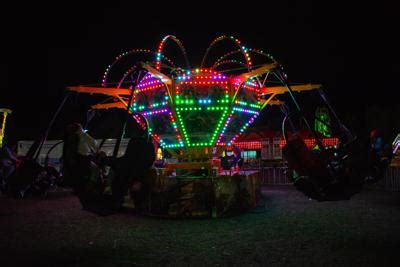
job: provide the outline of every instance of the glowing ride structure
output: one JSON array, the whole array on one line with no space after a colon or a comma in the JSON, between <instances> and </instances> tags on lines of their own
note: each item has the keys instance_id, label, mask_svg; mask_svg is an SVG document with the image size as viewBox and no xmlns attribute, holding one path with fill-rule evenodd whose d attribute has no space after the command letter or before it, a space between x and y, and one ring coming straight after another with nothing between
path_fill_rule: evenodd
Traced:
<instances>
[{"instance_id":1,"label":"glowing ride structure","mask_svg":"<svg viewBox=\"0 0 400 267\"><path fill-rule=\"evenodd\" d=\"M167 35L161 41L156 51L136 49L122 53L107 67L103 75L101 87L80 86L68 87L69 90L81 93L98 94L109 96L110 101L92 105L92 109L108 109L113 108L126 109L142 128L148 131L155 142L179 161L174 164L167 164L166 168L183 169L211 169L212 158L219 157L224 150L234 145L238 138L252 124L267 105L280 105L279 95L289 93L298 107L293 95L293 91L306 91L320 88L320 84L300 84L289 86L286 81L286 76L281 65L270 55L260 50L247 48L234 36L221 36L215 39L207 49L199 68L191 68L183 45L174 35ZM173 41L181 50L186 66L180 67L163 54L166 43ZM208 63L209 53L220 42L229 42L235 49L223 55L211 64ZM145 58L151 56L150 60L137 60L122 73L113 73L115 66L132 55L139 55ZM115 83L109 83L110 75L119 77ZM272 79L276 83L269 83Z\"/></svg>"},{"instance_id":2,"label":"glowing ride structure","mask_svg":"<svg viewBox=\"0 0 400 267\"><path fill-rule=\"evenodd\" d=\"M126 110L127 118L133 118L153 139L158 147L167 151L166 156L173 159L166 162L161 171L157 171L157 181L150 186L151 192L147 202L147 213L174 217L189 216L222 216L233 210L242 211L246 208L255 207L260 197L260 181L258 172L223 172L214 170L226 169L228 164L219 160L224 151L231 150L238 153L242 144L239 138L257 118L262 110L269 105L282 105L281 111L285 114L282 124L282 133L285 140L281 143L289 169L298 175L294 179L294 185L307 196L320 201L348 199L360 191L370 168L366 167L362 143L343 125L325 96L320 84L303 84L289 85L282 66L268 53L243 46L239 40L232 36L222 36L215 39L207 49L199 68L191 68L183 45L174 35L167 35L161 41L156 51L136 49L122 53L106 68L100 87L86 86L67 87L70 91L108 96L106 100L92 106L93 109L107 109L116 108ZM304 114L294 93L312 90L317 90L335 123L334 127L323 120L317 120L325 130L335 130L339 135L332 132L334 137L327 139L313 129ZM172 42L178 46L184 59L184 66L179 65L165 55L164 48L168 42ZM209 57L221 42L233 45L234 49L224 54L211 63ZM294 110L289 112L281 96L288 93ZM309 132L312 138L308 142L298 134L301 127ZM123 129L113 152L116 157L123 134ZM138 60L128 60L134 56L141 56ZM121 68L122 63L128 61L129 65ZM293 131L288 130L289 125Z\"/></svg>"}]
</instances>

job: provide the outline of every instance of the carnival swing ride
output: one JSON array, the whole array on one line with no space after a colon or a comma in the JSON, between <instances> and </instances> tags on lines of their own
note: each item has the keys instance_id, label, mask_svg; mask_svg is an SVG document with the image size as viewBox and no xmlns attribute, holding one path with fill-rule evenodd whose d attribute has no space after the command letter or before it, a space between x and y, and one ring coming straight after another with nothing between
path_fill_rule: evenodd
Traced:
<instances>
[{"instance_id":1,"label":"carnival swing ride","mask_svg":"<svg viewBox=\"0 0 400 267\"><path fill-rule=\"evenodd\" d=\"M185 49L180 41L174 35L167 35L162 39L156 51L141 49L135 49L119 54L106 69L102 78L101 86L77 86L67 87L70 91L108 96L109 101L93 105L92 109L124 109L131 114L138 124L150 134L157 146L166 151L176 161L170 161L164 166L166 177L173 172L185 179L202 172L203 181L211 179L217 192L215 183L224 183L224 177L231 176L220 172L220 163L217 159L228 149L234 147L236 141L257 118L262 110L269 105L280 105L284 103L278 98L285 93L289 94L297 112L302 112L295 98L295 92L300 92L321 89L321 84L298 84L290 86L287 82L287 77L281 65L269 54L261 50L248 48L233 36L221 36L215 39L207 49L200 66L196 68L191 68ZM165 47L168 42L176 43L182 53L186 66L181 67L165 55ZM221 42L230 43L235 48L210 64L209 56L214 47ZM141 60L136 60L124 71L117 73L113 70L122 61L132 56L141 56ZM318 191L316 199L321 200L336 199L325 192ZM251 187L254 192L249 192L250 197L256 194L257 182L253 181ZM316 134L316 141L324 151L323 144ZM248 181L252 180L244 174L244 180ZM254 205L257 197L253 196L252 205ZM111 81L111 77L118 77L115 82ZM303 118L304 122L308 125L307 119ZM304 177L308 173L299 173ZM275 83L269 83L273 78ZM332 166L328 162L325 166ZM301 190L306 191L303 186ZM310 183L315 186L315 182Z\"/></svg>"}]
</instances>

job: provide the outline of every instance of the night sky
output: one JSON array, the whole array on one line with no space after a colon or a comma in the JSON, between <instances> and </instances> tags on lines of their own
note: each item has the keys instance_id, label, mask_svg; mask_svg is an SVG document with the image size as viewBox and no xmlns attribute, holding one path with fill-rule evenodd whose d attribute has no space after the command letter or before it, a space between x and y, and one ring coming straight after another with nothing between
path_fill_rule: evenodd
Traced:
<instances>
[{"instance_id":1,"label":"night sky","mask_svg":"<svg viewBox=\"0 0 400 267\"><path fill-rule=\"evenodd\" d=\"M342 116L351 113L364 118L367 112L376 114L375 120L380 121L381 116L387 118L394 133L400 129L393 129L396 111L400 112L396 102L400 64L398 33L398 9L381 1L365 1L361 4L352 4L350 0L345 2L331 1L264 1L262 5L245 1L233 4L221 4L196 1L177 4L165 1L161 4L153 1L111 1L107 3L75 1L55 1L51 4L40 4L36 2L29 4L20 2L3 9L0 19L2 27L2 45L0 66L1 90L0 106L10 108L15 111L10 120L10 140L22 138L35 138L57 107L68 85L99 83L104 69L118 53L131 48L144 48L155 49L160 39L167 34L174 34L182 41L188 52L192 66L197 66L207 46L215 37L224 34L237 36L247 47L259 48L271 53L285 66L290 81L323 83L334 105Z\"/></svg>"}]
</instances>

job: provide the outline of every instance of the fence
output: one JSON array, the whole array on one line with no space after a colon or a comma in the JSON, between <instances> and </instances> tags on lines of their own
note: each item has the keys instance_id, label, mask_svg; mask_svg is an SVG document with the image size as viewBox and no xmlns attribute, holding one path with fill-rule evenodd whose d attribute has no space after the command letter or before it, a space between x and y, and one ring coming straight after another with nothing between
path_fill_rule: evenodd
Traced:
<instances>
[{"instance_id":1,"label":"fence","mask_svg":"<svg viewBox=\"0 0 400 267\"><path fill-rule=\"evenodd\" d=\"M258 170L260 171L261 183L264 185L280 185L291 184L290 177L287 167L260 167ZM400 191L400 168L394 168L392 167L387 169L384 179L380 183L386 191Z\"/></svg>"},{"instance_id":2,"label":"fence","mask_svg":"<svg viewBox=\"0 0 400 267\"><path fill-rule=\"evenodd\" d=\"M261 179L262 179L261 183L267 185L280 185L291 184L289 172L287 167L263 167L260 169L261 173Z\"/></svg>"},{"instance_id":3,"label":"fence","mask_svg":"<svg viewBox=\"0 0 400 267\"><path fill-rule=\"evenodd\" d=\"M287 167L268 167L258 166L260 167L251 169L260 171L261 184L266 185L283 185L292 184L290 178L290 174ZM385 190L390 191L400 191L400 168L392 168L387 169L385 176L383 180L381 180L380 184Z\"/></svg>"},{"instance_id":4,"label":"fence","mask_svg":"<svg viewBox=\"0 0 400 267\"><path fill-rule=\"evenodd\" d=\"M260 167L258 170L260 171L261 183L264 185L280 185L291 184L290 177L287 167ZM380 183L383 188L388 191L400 191L400 168L394 168L392 167L387 169L384 179Z\"/></svg>"},{"instance_id":5,"label":"fence","mask_svg":"<svg viewBox=\"0 0 400 267\"><path fill-rule=\"evenodd\" d=\"M392 191L400 191L400 168L389 167L386 172L384 179L383 178L382 184L385 190Z\"/></svg>"},{"instance_id":6,"label":"fence","mask_svg":"<svg viewBox=\"0 0 400 267\"><path fill-rule=\"evenodd\" d=\"M269 167L261 166L257 168L251 168L252 171L253 170L259 171L260 173L261 184L264 185L284 185L291 184L290 177L287 167ZM246 168L246 170L250 170L251 169Z\"/></svg>"}]
</instances>

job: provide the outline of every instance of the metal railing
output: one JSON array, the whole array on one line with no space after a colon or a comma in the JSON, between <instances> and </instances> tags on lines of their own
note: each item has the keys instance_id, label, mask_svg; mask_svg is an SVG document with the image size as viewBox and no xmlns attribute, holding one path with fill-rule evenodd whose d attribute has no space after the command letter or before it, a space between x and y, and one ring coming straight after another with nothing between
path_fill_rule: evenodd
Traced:
<instances>
[{"instance_id":1,"label":"metal railing","mask_svg":"<svg viewBox=\"0 0 400 267\"><path fill-rule=\"evenodd\" d=\"M390 191L400 191L400 168L389 167L386 171L385 176L382 182L384 189Z\"/></svg>"},{"instance_id":2,"label":"metal railing","mask_svg":"<svg viewBox=\"0 0 400 267\"><path fill-rule=\"evenodd\" d=\"M241 169L246 170L255 170L260 172L261 185L283 185L292 184L290 177L290 173L287 167L281 166L263 166L259 163L254 162L253 166L247 166ZM386 171L384 178L379 182L380 186L385 190L390 191L400 191L400 168L389 167Z\"/></svg>"},{"instance_id":3,"label":"metal railing","mask_svg":"<svg viewBox=\"0 0 400 267\"><path fill-rule=\"evenodd\" d=\"M264 185L282 185L293 184L290 180L290 174L288 168L285 166L263 166L261 161L253 161L253 162L242 167L242 170L252 170L259 171L260 173L261 184Z\"/></svg>"},{"instance_id":4,"label":"metal railing","mask_svg":"<svg viewBox=\"0 0 400 267\"><path fill-rule=\"evenodd\" d=\"M263 167L260 169L261 173L261 179L262 179L261 183L267 185L282 185L291 184L289 173L287 167Z\"/></svg>"}]
</instances>

